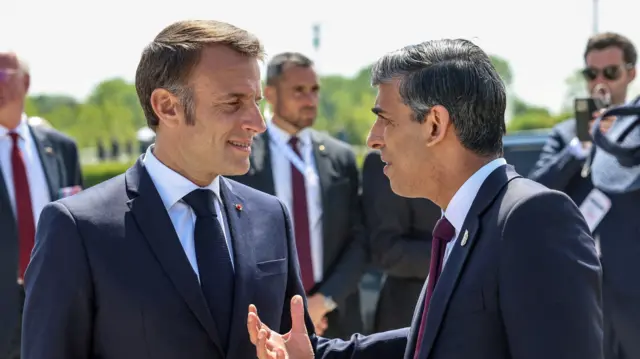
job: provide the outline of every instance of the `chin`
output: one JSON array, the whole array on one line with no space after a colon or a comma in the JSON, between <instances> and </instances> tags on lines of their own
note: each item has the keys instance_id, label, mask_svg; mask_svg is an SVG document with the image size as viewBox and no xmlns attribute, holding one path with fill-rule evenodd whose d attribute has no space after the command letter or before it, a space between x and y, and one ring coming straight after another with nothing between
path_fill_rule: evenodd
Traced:
<instances>
[{"instance_id":1,"label":"chin","mask_svg":"<svg viewBox=\"0 0 640 359\"><path fill-rule=\"evenodd\" d=\"M241 176L247 174L250 168L250 164L248 160L247 159L246 163L240 163L233 165L235 166L230 166L224 175L227 176Z\"/></svg>"},{"instance_id":2,"label":"chin","mask_svg":"<svg viewBox=\"0 0 640 359\"><path fill-rule=\"evenodd\" d=\"M395 180L389 177L390 182L390 186L392 190L396 195L407 198L424 198L416 190L415 186L410 185L408 182L404 181Z\"/></svg>"}]
</instances>

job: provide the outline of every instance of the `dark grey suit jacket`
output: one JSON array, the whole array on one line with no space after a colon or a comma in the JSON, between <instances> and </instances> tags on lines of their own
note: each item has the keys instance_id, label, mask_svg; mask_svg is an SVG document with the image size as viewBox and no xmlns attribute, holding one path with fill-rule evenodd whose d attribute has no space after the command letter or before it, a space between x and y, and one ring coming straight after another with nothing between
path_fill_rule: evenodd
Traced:
<instances>
[{"instance_id":1,"label":"dark grey suit jacket","mask_svg":"<svg viewBox=\"0 0 640 359\"><path fill-rule=\"evenodd\" d=\"M0 346L0 359L8 352L19 349L20 317L23 299L16 279L18 264L18 237L16 221L8 195L3 176L0 173L0 226L2 233L0 237L0 294ZM59 191L63 188L82 184L82 178L77 147L74 141L67 136L55 130L43 127L30 127L31 133L37 145L39 155L47 181L50 198L56 201L59 197Z\"/></svg>"},{"instance_id":2,"label":"dark grey suit jacket","mask_svg":"<svg viewBox=\"0 0 640 359\"><path fill-rule=\"evenodd\" d=\"M355 292L365 269L366 262L359 196L359 176L354 153L348 144L316 131L311 130L312 137L314 157L317 166L322 194L323 220L323 230L324 280L314 290L331 297L341 306L349 295ZM271 165L271 155L268 131L255 137L252 147L251 168L247 174L234 179L251 187L273 195L275 190Z\"/></svg>"}]
</instances>

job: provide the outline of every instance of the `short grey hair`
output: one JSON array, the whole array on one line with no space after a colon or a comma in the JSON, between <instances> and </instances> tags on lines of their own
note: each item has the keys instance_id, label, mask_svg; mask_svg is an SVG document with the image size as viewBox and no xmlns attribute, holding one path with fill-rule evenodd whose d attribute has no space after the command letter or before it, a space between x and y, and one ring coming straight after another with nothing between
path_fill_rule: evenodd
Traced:
<instances>
[{"instance_id":1,"label":"short grey hair","mask_svg":"<svg viewBox=\"0 0 640 359\"><path fill-rule=\"evenodd\" d=\"M468 40L460 39L443 39L430 41L408 46L385 55L375 63L372 69L372 85L376 86L398 79L400 96L405 104L412 109L414 120L423 123L432 107L439 104L447 109L457 134L464 147L480 155L502 155L502 137L506 131L504 114L506 109L506 92L504 84L491 62L489 56L479 47Z\"/></svg>"}]
</instances>

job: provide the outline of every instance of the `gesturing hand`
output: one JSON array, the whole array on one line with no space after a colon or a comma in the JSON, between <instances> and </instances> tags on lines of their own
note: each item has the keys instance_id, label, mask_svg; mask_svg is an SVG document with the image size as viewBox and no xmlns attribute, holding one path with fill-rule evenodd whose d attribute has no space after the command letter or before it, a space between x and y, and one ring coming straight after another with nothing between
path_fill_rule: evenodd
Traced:
<instances>
[{"instance_id":1,"label":"gesturing hand","mask_svg":"<svg viewBox=\"0 0 640 359\"><path fill-rule=\"evenodd\" d=\"M291 313L292 329L287 333L282 335L272 330L260 321L255 305L250 305L248 315L247 326L251 342L256 346L256 352L259 359L307 359L314 358L313 350L305 324L305 317L303 301L301 296L297 295L291 299Z\"/></svg>"}]
</instances>

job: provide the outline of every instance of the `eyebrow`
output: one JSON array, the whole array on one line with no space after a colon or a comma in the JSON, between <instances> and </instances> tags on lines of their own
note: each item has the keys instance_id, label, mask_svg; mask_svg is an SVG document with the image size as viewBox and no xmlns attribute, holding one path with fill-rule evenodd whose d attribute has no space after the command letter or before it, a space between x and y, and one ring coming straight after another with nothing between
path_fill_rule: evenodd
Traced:
<instances>
[{"instance_id":1,"label":"eyebrow","mask_svg":"<svg viewBox=\"0 0 640 359\"><path fill-rule=\"evenodd\" d=\"M243 93L228 93L223 96L224 99L239 99L252 97L247 94ZM253 97L257 101L261 101L263 98L262 94L259 94Z\"/></svg>"}]
</instances>

